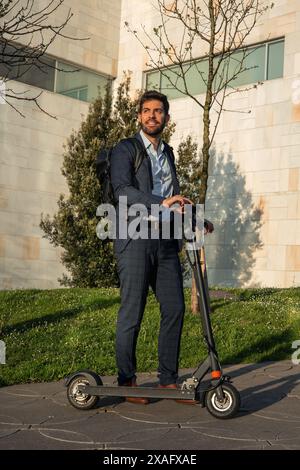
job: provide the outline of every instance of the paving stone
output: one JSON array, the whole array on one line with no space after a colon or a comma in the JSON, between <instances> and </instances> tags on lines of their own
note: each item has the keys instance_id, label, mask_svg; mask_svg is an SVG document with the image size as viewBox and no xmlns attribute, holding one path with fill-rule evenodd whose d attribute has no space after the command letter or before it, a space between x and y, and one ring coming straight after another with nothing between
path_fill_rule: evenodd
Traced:
<instances>
[{"instance_id":1,"label":"paving stone","mask_svg":"<svg viewBox=\"0 0 300 470\"><path fill-rule=\"evenodd\" d=\"M116 397L103 397L95 409L84 411L73 408L68 402L63 381L37 384L26 384L0 388L1 407L0 422L0 449L71 449L178 450L226 449L277 450L300 449L300 368L289 361L256 364L242 364L224 368L224 372L232 376L234 384L241 393L242 403L240 412L234 419L226 420L215 419L204 407L178 404L173 400L154 400L148 405L134 405ZM152 386L157 384L156 374L138 374L138 382L144 386ZM116 377L104 377L103 382L110 385L116 382ZM193 371L184 369L180 372L182 379Z\"/></svg>"}]
</instances>

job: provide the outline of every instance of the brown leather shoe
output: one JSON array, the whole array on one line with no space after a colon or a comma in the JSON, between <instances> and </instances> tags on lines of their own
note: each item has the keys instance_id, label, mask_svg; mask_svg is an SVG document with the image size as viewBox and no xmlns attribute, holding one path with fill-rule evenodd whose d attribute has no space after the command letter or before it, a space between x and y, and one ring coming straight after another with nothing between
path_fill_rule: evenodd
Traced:
<instances>
[{"instance_id":1,"label":"brown leather shoe","mask_svg":"<svg viewBox=\"0 0 300 470\"><path fill-rule=\"evenodd\" d=\"M177 389L178 388L176 383L170 383L172 384L165 385L159 384L158 387L159 388L173 389Z\"/></svg>"},{"instance_id":2,"label":"brown leather shoe","mask_svg":"<svg viewBox=\"0 0 300 470\"><path fill-rule=\"evenodd\" d=\"M125 400L127 402L135 404L140 404L145 405L149 404L149 400L148 398L138 397L126 397ZM122 384L124 386L130 386L134 387L138 386L135 380Z\"/></svg>"},{"instance_id":3,"label":"brown leather shoe","mask_svg":"<svg viewBox=\"0 0 300 470\"><path fill-rule=\"evenodd\" d=\"M199 401L191 399L175 399L174 401L178 403L183 404L195 405L200 403ZM173 383L172 384L164 385L159 384L158 386L159 388L172 389L176 389L178 388L177 384Z\"/></svg>"}]
</instances>

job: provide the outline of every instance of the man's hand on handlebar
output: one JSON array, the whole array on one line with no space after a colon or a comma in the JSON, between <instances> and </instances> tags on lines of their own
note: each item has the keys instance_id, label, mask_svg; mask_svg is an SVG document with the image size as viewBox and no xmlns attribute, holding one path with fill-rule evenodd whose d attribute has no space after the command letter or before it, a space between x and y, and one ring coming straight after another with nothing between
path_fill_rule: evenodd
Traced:
<instances>
[{"instance_id":1,"label":"man's hand on handlebar","mask_svg":"<svg viewBox=\"0 0 300 470\"><path fill-rule=\"evenodd\" d=\"M193 206L193 202L189 199L183 196L179 195L175 195L175 196L170 197L163 200L162 205L163 206L167 208L171 208L174 204L174 209L176 212L183 213L185 212L184 209L185 204L192 204Z\"/></svg>"},{"instance_id":2,"label":"man's hand on handlebar","mask_svg":"<svg viewBox=\"0 0 300 470\"><path fill-rule=\"evenodd\" d=\"M185 204L190 204L194 205L192 201L188 198L181 195L174 195L174 196L167 198L163 200L162 205L163 206L167 208L171 208L174 204L176 207L175 211L182 213L184 213L184 208ZM204 226L205 234L214 232L214 227L213 223L206 219L204 219Z\"/></svg>"},{"instance_id":3,"label":"man's hand on handlebar","mask_svg":"<svg viewBox=\"0 0 300 470\"><path fill-rule=\"evenodd\" d=\"M185 204L193 204L193 202L189 199L183 196L179 195L176 195L172 196L163 200L162 205L165 207L170 208L172 205L177 204L178 204L183 208Z\"/></svg>"},{"instance_id":4,"label":"man's hand on handlebar","mask_svg":"<svg viewBox=\"0 0 300 470\"><path fill-rule=\"evenodd\" d=\"M212 233L214 231L214 227L213 223L206 219L204 219L204 226L205 232L204 230L205 235L207 233Z\"/></svg>"}]
</instances>

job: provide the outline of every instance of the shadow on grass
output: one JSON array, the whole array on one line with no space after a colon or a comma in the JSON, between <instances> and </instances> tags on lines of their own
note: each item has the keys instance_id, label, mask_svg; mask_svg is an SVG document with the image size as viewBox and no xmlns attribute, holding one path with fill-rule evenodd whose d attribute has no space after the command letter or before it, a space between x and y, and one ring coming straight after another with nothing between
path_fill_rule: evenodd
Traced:
<instances>
[{"instance_id":1,"label":"shadow on grass","mask_svg":"<svg viewBox=\"0 0 300 470\"><path fill-rule=\"evenodd\" d=\"M213 301L211 303L211 313L212 313L217 310L228 305L233 303L236 300L234 299L227 299L223 298L225 299L219 299L217 300L213 299Z\"/></svg>"},{"instance_id":2,"label":"shadow on grass","mask_svg":"<svg viewBox=\"0 0 300 470\"><path fill-rule=\"evenodd\" d=\"M238 294L237 295L237 300L239 301L243 301L264 299L268 296L270 296L274 294L279 293L283 290L279 288L264 288L259 290L255 289L248 288L248 289L243 291Z\"/></svg>"},{"instance_id":3,"label":"shadow on grass","mask_svg":"<svg viewBox=\"0 0 300 470\"><path fill-rule=\"evenodd\" d=\"M119 296L111 299L105 299L97 300L93 302L76 307L72 307L68 308L46 315L37 318L33 320L28 320L9 326L3 328L2 333L3 336L7 335L13 332L24 332L31 329L35 327L44 325L45 323L50 324L54 324L66 319L78 316L80 314L85 311L93 311L111 307L116 304L120 301Z\"/></svg>"},{"instance_id":4,"label":"shadow on grass","mask_svg":"<svg viewBox=\"0 0 300 470\"><path fill-rule=\"evenodd\" d=\"M251 346L244 348L234 354L230 354L225 356L222 360L223 363L228 364L235 364L240 362L244 362L252 356L255 352L260 353L261 361L280 360L286 359L287 355L287 343L290 347L295 338L293 332L289 327L282 332L271 335L266 338L262 338L259 340L251 344ZM271 347L273 350L268 351ZM273 349L275 344L275 350Z\"/></svg>"},{"instance_id":5,"label":"shadow on grass","mask_svg":"<svg viewBox=\"0 0 300 470\"><path fill-rule=\"evenodd\" d=\"M220 360L221 366L240 364L240 368L230 372L230 377L236 377L248 373L250 369L253 370L253 368L258 369L264 367L266 362L285 360L287 359L287 345L291 346L292 343L295 339L292 330L287 329L280 333L274 334L267 338L263 338L253 344L249 347L242 349L234 354L227 355ZM255 364L251 363L251 356L256 352L260 353L261 361ZM181 377L181 382L191 375L188 374ZM200 358L199 363L201 363L206 357L206 355ZM274 351L274 344L277 345ZM244 361L245 365L242 364Z\"/></svg>"}]
</instances>

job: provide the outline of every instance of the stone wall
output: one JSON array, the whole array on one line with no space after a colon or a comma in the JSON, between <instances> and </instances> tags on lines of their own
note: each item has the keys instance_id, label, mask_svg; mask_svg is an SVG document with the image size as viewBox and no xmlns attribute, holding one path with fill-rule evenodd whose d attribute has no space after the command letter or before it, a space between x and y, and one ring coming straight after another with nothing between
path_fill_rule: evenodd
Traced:
<instances>
[{"instance_id":1,"label":"stone wall","mask_svg":"<svg viewBox=\"0 0 300 470\"><path fill-rule=\"evenodd\" d=\"M57 201L60 193L67 193L66 182L61 173L63 146L73 129L78 129L83 118L88 110L88 103L50 92L44 90L39 102L49 113L55 115L56 120L40 112L32 103L16 103L17 107L26 117L24 118L7 105L0 105L0 283L0 289L23 288L49 288L58 287L58 279L62 274L64 269L60 262L60 250L52 247L47 240L43 239L39 226L41 213L52 215L57 209ZM53 20L59 23L70 7L74 15L65 31L66 36L91 39L75 41L64 38L57 38L48 52L54 56L105 74L116 77L117 69L121 0L65 0L63 8ZM16 92L26 89L38 93L39 89L15 82L13 86Z\"/></svg>"},{"instance_id":2,"label":"stone wall","mask_svg":"<svg viewBox=\"0 0 300 470\"><path fill-rule=\"evenodd\" d=\"M212 151L206 214L215 224L215 233L206 238L208 270L211 283L221 285L294 286L300 284L300 97L300 2L296 0L277 0L273 8L258 24L248 39L249 44L285 36L284 71L283 78L264 82L263 86L232 96L226 103L226 108L236 112L225 112L221 118ZM201 145L202 117L201 109L191 99L183 98L171 100L171 115L177 126L171 143L176 147L190 132ZM143 71L147 70L147 55L132 34L121 28L119 68L119 77L122 70L132 70L133 89L143 87ZM159 16L146 0L133 0L129 3L123 3L121 24L127 21L135 30L140 31L142 23L148 31L159 24ZM135 54L130 53L134 48Z\"/></svg>"},{"instance_id":3,"label":"stone wall","mask_svg":"<svg viewBox=\"0 0 300 470\"><path fill-rule=\"evenodd\" d=\"M278 286L284 287L298 285L300 280L300 0L276 0L274 8L259 23L248 40L249 44L285 36L284 78L264 82L263 86L232 96L225 106L235 111L222 115L212 151L206 214L215 224L216 231L206 239L210 282L214 284L237 285ZM43 238L39 226L41 212L53 214L56 210L59 193L68 191L60 170L62 162L63 145L73 129L77 130L88 109L88 104L71 98L45 91L41 98L41 104L51 113L56 114L56 120L44 115L30 103L19 103L18 107L26 115L24 119L7 105L0 106L0 289L23 288L50 288L58 286L57 278L64 272L59 260L60 250L54 248ZM125 20L137 31L142 23L148 30L158 25L158 16L149 0L72 0L64 0L65 13L71 7L74 15L65 33L80 38L91 37L87 40L75 41L59 38L48 51L55 56L117 78L116 85L121 79L123 71L132 70L132 93L143 87L143 73L147 68L147 54L124 25ZM177 126L172 143L175 148L190 132L201 145L202 117L200 108L189 98L171 100L171 115ZM24 90L24 84L14 83L16 91ZM172 35L179 37L179 32L173 27ZM198 43L199 56L204 52Z\"/></svg>"}]
</instances>

